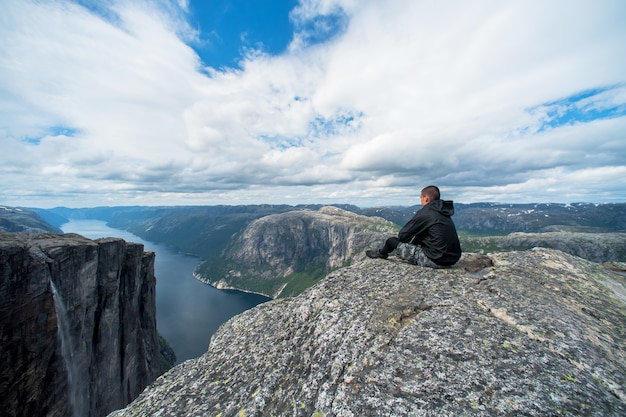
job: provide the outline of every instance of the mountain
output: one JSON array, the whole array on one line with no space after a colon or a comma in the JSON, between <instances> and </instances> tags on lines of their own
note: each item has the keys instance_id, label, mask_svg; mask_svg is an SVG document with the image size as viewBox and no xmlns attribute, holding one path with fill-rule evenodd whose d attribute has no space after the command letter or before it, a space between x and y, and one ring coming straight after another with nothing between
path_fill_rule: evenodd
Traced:
<instances>
[{"instance_id":1,"label":"mountain","mask_svg":"<svg viewBox=\"0 0 626 417\"><path fill-rule=\"evenodd\" d=\"M268 215L303 210L319 210L323 205L243 205L238 206L124 207L103 207L74 209L61 207L46 210L32 209L58 227L63 223L60 219L96 219L105 221L112 227L130 231L146 240L165 244L183 253L188 253L207 259L218 257L232 235L240 232L253 221ZM587 203L565 204L543 204L455 203L455 214L453 218L460 234L475 236L480 235L485 236L504 235L515 232L535 233L560 230L601 233L626 231L626 204L591 204ZM420 206L360 208L350 205L332 205L343 210L370 217L381 217L401 227L416 213Z\"/></svg>"},{"instance_id":2,"label":"mountain","mask_svg":"<svg viewBox=\"0 0 626 417\"><path fill-rule=\"evenodd\" d=\"M551 203L515 204L493 203L484 202L468 204L454 203L455 213L453 218L459 231L474 235L502 235L514 232L538 232L551 231L556 228L560 230L605 232L614 231L626 231L626 204L621 203L613 204L593 204L589 203L557 204ZM390 207L361 209L360 213L366 215L373 215L385 218L401 226L405 224L420 207L415 205L410 207Z\"/></svg>"},{"instance_id":3,"label":"mountain","mask_svg":"<svg viewBox=\"0 0 626 417\"><path fill-rule=\"evenodd\" d=\"M160 347L156 327L154 252L144 252L142 245L109 238L93 241L74 234L0 233L0 360L3 365L0 369L0 408L5 416L55 416L98 417L123 406L133 399L164 370L159 351Z\"/></svg>"},{"instance_id":4,"label":"mountain","mask_svg":"<svg viewBox=\"0 0 626 417\"><path fill-rule=\"evenodd\" d=\"M626 204L594 204L586 203L564 204L511 204L477 203L467 205L461 204L455 205L456 211L454 219L459 230L475 234L491 235L518 232L539 232L550 231L558 227L572 231L593 231L597 232L626 231Z\"/></svg>"},{"instance_id":5,"label":"mountain","mask_svg":"<svg viewBox=\"0 0 626 417\"><path fill-rule=\"evenodd\" d=\"M45 232L61 233L61 230L57 227L51 225L34 210L20 208L14 207L0 206L0 231L11 232L47 233Z\"/></svg>"},{"instance_id":6,"label":"mountain","mask_svg":"<svg viewBox=\"0 0 626 417\"><path fill-rule=\"evenodd\" d=\"M232 235L239 232L252 221L267 215L302 209L319 209L322 205L306 205L296 206L260 204L262 205L216 206L200 206L146 207L138 206L116 207L74 208L59 207L47 210L48 212L66 219L92 219L105 221L111 227L128 231L148 241L162 243L182 253L188 253L201 258L208 259L219 256L222 250Z\"/></svg>"},{"instance_id":7,"label":"mountain","mask_svg":"<svg viewBox=\"0 0 626 417\"><path fill-rule=\"evenodd\" d=\"M438 270L414 266L395 260L366 259L335 271L297 297L268 302L229 320L212 338L206 354L169 370L126 408L112 413L110 417L211 415L224 417L237 416L390 416L580 416L616 417L626 415L626 264L612 264L611 268L547 248L529 251L496 253L488 257L465 254L460 264L450 269Z\"/></svg>"},{"instance_id":8,"label":"mountain","mask_svg":"<svg viewBox=\"0 0 626 417\"><path fill-rule=\"evenodd\" d=\"M205 260L196 273L199 279L221 288L235 288L271 296L294 295L313 284L332 269L353 262L365 248L380 246L386 237L396 234L398 228L414 215L419 206L407 207L360 208L348 205L334 207L345 215L335 217L338 225L348 218L347 213L363 222L389 220L385 232L372 235L368 242L361 240L346 257L346 247L332 242L328 229L332 221L311 221L311 213L318 212L323 206L250 205L242 206L156 207L100 207L88 209L55 208L50 211L56 215L71 218L105 219L110 226L131 231L146 240L163 243L181 252L195 255ZM455 204L456 212L453 218L460 234L463 250L482 253L531 248L537 246L556 248L597 262L626 261L623 234L626 229L626 204L515 204L475 203L471 204ZM344 235L345 239L353 239L359 235ZM325 209L325 217L331 216L331 209ZM339 256L342 262L337 262L332 256ZM298 225L306 222L306 230Z\"/></svg>"},{"instance_id":9,"label":"mountain","mask_svg":"<svg viewBox=\"0 0 626 417\"><path fill-rule=\"evenodd\" d=\"M308 210L297 210L265 216L252 222L241 232L232 238L220 257L203 263L196 272L198 278L219 288L233 288L258 293L272 297L282 297L296 294L315 283L330 271L349 264L363 257L364 250L381 244L389 236L397 233L397 226L383 219L358 215L335 207L323 207L316 211Z\"/></svg>"},{"instance_id":10,"label":"mountain","mask_svg":"<svg viewBox=\"0 0 626 417\"><path fill-rule=\"evenodd\" d=\"M330 271L362 259L366 249L380 247L387 237L397 234L397 225L377 217L362 216L333 207L325 207L317 211L297 210L263 217L249 224L242 232L233 236L219 257L204 262L196 272L198 278L219 288L231 288L260 293L274 298L295 295L312 285ZM514 233L504 236L479 237L465 234L461 236L461 243L464 251L485 253L497 251L524 250L539 246L555 248L592 261L601 262L626 260L626 233L588 233L565 231L539 233Z\"/></svg>"},{"instance_id":11,"label":"mountain","mask_svg":"<svg viewBox=\"0 0 626 417\"><path fill-rule=\"evenodd\" d=\"M102 207L73 209L62 207L47 210L32 209L58 227L64 223L61 219L96 219L105 221L112 227L130 231L146 240L165 244L183 253L189 253L206 259L218 257L232 235L240 232L253 221L268 215L301 210L319 210L323 205L243 205L238 206L122 207ZM460 233L474 236L478 235L489 236L520 232L533 233L560 230L591 232L626 232L626 204L591 204L587 203L567 204L543 204L455 203L455 214L453 218ZM332 205L343 210L370 217L381 217L401 227L416 213L420 206L360 208L350 205Z\"/></svg>"},{"instance_id":12,"label":"mountain","mask_svg":"<svg viewBox=\"0 0 626 417\"><path fill-rule=\"evenodd\" d=\"M465 251L485 253L502 251L523 250L539 247L552 248L595 262L626 261L626 233L589 233L566 231L556 231L541 233L524 233L518 232L509 234L505 236L486 236L482 237L470 236L461 237L462 246Z\"/></svg>"}]
</instances>

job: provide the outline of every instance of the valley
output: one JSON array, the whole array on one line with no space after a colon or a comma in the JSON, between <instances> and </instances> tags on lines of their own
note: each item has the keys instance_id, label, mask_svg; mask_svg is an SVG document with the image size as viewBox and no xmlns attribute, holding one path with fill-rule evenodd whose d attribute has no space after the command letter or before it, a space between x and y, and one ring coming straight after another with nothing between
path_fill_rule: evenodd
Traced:
<instances>
[{"instance_id":1,"label":"valley","mask_svg":"<svg viewBox=\"0 0 626 417\"><path fill-rule=\"evenodd\" d=\"M98 219L117 229L126 230L147 241L162 244L177 252L203 259L196 271L197 278L219 288L233 288L275 297L295 295L312 285L332 270L360 259L363 251L382 242L387 235L393 235L418 210L419 206L362 208L351 205L261 205L236 206L118 207L32 209L55 228L68 219ZM457 203L454 218L464 252L488 253L494 251L526 250L536 246L558 249L595 262L626 261L626 204L543 204Z\"/></svg>"}]
</instances>

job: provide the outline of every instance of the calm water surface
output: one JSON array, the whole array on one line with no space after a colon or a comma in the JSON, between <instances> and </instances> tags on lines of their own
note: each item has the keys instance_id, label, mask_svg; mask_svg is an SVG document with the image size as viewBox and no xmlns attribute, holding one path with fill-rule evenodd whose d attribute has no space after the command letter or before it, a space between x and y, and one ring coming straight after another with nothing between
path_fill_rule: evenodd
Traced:
<instances>
[{"instance_id":1,"label":"calm water surface","mask_svg":"<svg viewBox=\"0 0 626 417\"><path fill-rule=\"evenodd\" d=\"M236 291L226 291L216 289L195 279L192 274L200 262L198 258L177 253L163 245L145 241L129 232L108 227L104 221L92 220L72 220L61 227L64 233L76 233L91 239L106 237L118 237L130 242L143 243L145 250L156 252L155 273L157 280L156 292L157 324L159 333L167 339L177 355L177 363L202 355L207 349L210 338L219 326L234 316L270 299L262 296Z\"/></svg>"}]
</instances>

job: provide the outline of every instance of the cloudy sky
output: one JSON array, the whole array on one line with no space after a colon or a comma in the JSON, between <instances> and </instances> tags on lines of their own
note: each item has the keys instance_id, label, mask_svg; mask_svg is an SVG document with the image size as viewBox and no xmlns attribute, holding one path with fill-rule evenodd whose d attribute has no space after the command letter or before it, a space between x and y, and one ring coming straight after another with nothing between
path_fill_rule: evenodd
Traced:
<instances>
[{"instance_id":1,"label":"cloudy sky","mask_svg":"<svg viewBox=\"0 0 626 417\"><path fill-rule=\"evenodd\" d=\"M419 189L432 183L440 186L444 197L460 202L626 202L626 0L423 1L419 0L65 0L3 0L0 18L0 204L33 207L120 205L179 205L273 203L351 203L361 206L418 204Z\"/></svg>"}]
</instances>

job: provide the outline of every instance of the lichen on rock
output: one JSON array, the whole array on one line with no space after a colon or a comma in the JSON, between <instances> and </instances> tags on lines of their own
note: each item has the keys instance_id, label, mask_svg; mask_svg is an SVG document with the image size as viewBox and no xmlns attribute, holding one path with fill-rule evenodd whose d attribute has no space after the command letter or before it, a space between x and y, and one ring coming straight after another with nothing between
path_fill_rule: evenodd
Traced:
<instances>
[{"instance_id":1,"label":"lichen on rock","mask_svg":"<svg viewBox=\"0 0 626 417\"><path fill-rule=\"evenodd\" d=\"M624 291L625 277L605 267L548 248L529 251L491 254L490 258L466 255L455 268L437 270L410 265L396 260L365 260L334 272L299 296L266 303L231 319L213 336L208 350L202 357L182 363L158 379L125 409L112 416L190 416L194 415L247 416L490 416L513 415L538 416L617 416L626 414L626 305L619 293Z\"/></svg>"}]
</instances>

